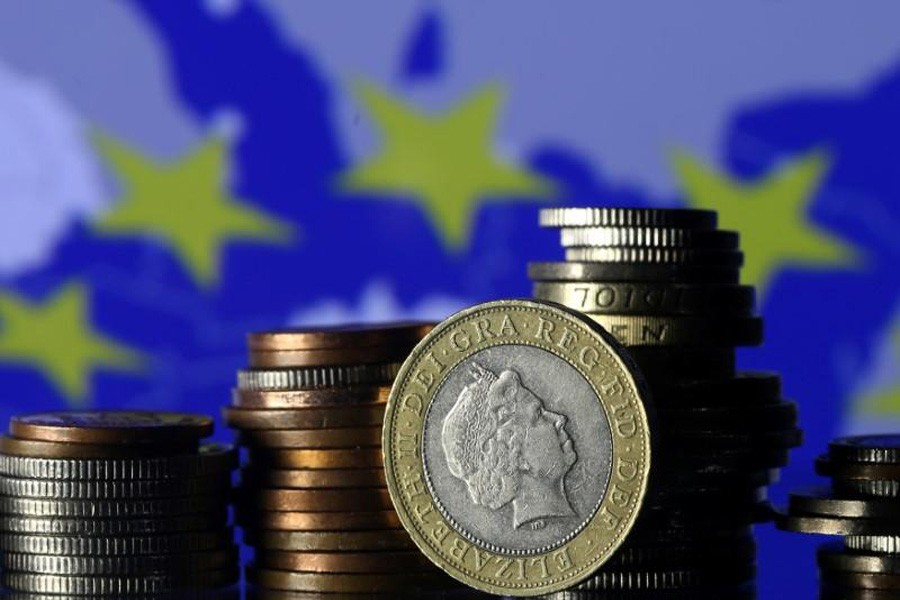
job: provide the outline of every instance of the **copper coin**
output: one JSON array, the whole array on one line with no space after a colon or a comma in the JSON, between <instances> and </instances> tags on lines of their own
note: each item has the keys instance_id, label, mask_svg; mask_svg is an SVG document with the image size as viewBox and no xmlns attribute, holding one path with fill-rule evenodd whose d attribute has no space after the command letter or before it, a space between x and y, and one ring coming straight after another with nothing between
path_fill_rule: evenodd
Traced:
<instances>
[{"instance_id":1,"label":"copper coin","mask_svg":"<svg viewBox=\"0 0 900 600\"><path fill-rule=\"evenodd\" d=\"M262 511L254 508L245 512L238 506L237 517L239 524L252 529L294 531L341 531L401 529L399 518L393 510L338 512Z\"/></svg>"},{"instance_id":2,"label":"copper coin","mask_svg":"<svg viewBox=\"0 0 900 600\"><path fill-rule=\"evenodd\" d=\"M340 449L316 450L268 450L264 451L257 448L251 448L250 455L250 465L264 465L269 467L293 469L367 469L383 466L383 460L381 448Z\"/></svg>"},{"instance_id":3,"label":"copper coin","mask_svg":"<svg viewBox=\"0 0 900 600\"><path fill-rule=\"evenodd\" d=\"M223 414L225 421L231 427L244 430L308 429L380 426L383 421L385 409L385 404L373 404L375 405L339 406L323 408L277 409L253 409L233 407L223 407Z\"/></svg>"},{"instance_id":4,"label":"copper coin","mask_svg":"<svg viewBox=\"0 0 900 600\"><path fill-rule=\"evenodd\" d=\"M242 479L245 484L258 487L266 487L294 489L305 489L359 487L382 487L386 485L385 477L383 468L361 469L269 469L265 468L257 469L247 466L242 471Z\"/></svg>"},{"instance_id":5,"label":"copper coin","mask_svg":"<svg viewBox=\"0 0 900 600\"><path fill-rule=\"evenodd\" d=\"M268 391L264 390L245 390L235 389L232 393L232 406L239 408L252 409L304 409L318 407L350 406L380 404L386 404L390 391L390 386L358 386L354 387L324 388L318 389Z\"/></svg>"},{"instance_id":6,"label":"copper coin","mask_svg":"<svg viewBox=\"0 0 900 600\"><path fill-rule=\"evenodd\" d=\"M349 347L405 346L410 349L416 344L434 327L434 323L416 322L408 322L380 325L353 325L307 329L298 328L250 333L247 337L248 346L251 351L313 350L322 349L341 349Z\"/></svg>"},{"instance_id":7,"label":"copper coin","mask_svg":"<svg viewBox=\"0 0 900 600\"><path fill-rule=\"evenodd\" d=\"M56 442L18 439L3 435L0 439L0 454L14 456L56 459L61 458L84 459L147 458L197 453L197 441L192 444L176 443L166 444L162 443L144 444L107 444L103 445L95 444Z\"/></svg>"},{"instance_id":8,"label":"copper coin","mask_svg":"<svg viewBox=\"0 0 900 600\"><path fill-rule=\"evenodd\" d=\"M348 488L340 490L288 490L270 489L252 490L246 495L247 504L259 510L276 511L328 512L361 510L365 511L382 510L389 510L393 508L387 488L368 488L356 489Z\"/></svg>"},{"instance_id":9,"label":"copper coin","mask_svg":"<svg viewBox=\"0 0 900 600\"><path fill-rule=\"evenodd\" d=\"M401 574L393 573L385 575L350 573L337 574L273 570L252 566L247 568L247 581L268 588L292 591L352 593L365 592L408 592L418 589L439 589L456 585L443 573L413 573Z\"/></svg>"},{"instance_id":10,"label":"copper coin","mask_svg":"<svg viewBox=\"0 0 900 600\"><path fill-rule=\"evenodd\" d=\"M247 430L242 432L239 437L239 442L249 446L271 448L304 449L350 448L365 447L381 447L382 425L362 428L313 429L255 430Z\"/></svg>"},{"instance_id":11,"label":"copper coin","mask_svg":"<svg viewBox=\"0 0 900 600\"><path fill-rule=\"evenodd\" d=\"M133 411L73 411L14 416L10 423L10 434L17 438L51 442L94 444L142 444L165 443L183 444L197 441L213 433L213 418L203 415L157 412Z\"/></svg>"},{"instance_id":12,"label":"copper coin","mask_svg":"<svg viewBox=\"0 0 900 600\"><path fill-rule=\"evenodd\" d=\"M270 531L245 528L244 532L246 542L258 548L268 550L303 551L318 551L322 552L337 551L368 551L406 549L414 549L415 545L407 532L402 529L363 531L342 531L320 532L294 531Z\"/></svg>"},{"instance_id":13,"label":"copper coin","mask_svg":"<svg viewBox=\"0 0 900 600\"><path fill-rule=\"evenodd\" d=\"M425 556L418 551L401 552L328 553L306 552L262 552L257 558L257 563L260 567L277 570L325 573L388 573L434 571L435 567Z\"/></svg>"},{"instance_id":14,"label":"copper coin","mask_svg":"<svg viewBox=\"0 0 900 600\"><path fill-rule=\"evenodd\" d=\"M333 366L401 362L408 356L414 344L394 346L347 346L339 348L300 350L251 350L248 355L250 368L314 367L319 366Z\"/></svg>"}]
</instances>

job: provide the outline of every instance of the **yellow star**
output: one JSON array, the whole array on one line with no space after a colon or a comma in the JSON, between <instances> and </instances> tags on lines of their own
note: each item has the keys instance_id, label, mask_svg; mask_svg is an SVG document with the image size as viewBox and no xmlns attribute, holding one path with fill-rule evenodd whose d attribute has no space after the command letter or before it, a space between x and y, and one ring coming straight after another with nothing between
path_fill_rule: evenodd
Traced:
<instances>
[{"instance_id":1,"label":"yellow star","mask_svg":"<svg viewBox=\"0 0 900 600\"><path fill-rule=\"evenodd\" d=\"M500 90L492 86L486 87L445 114L437 116L423 114L384 93L371 84L357 85L358 94L384 138L384 145L379 154L341 175L341 183L346 190L412 196L422 207L446 245L452 249L461 250L467 245L471 233L474 207L484 198L494 196L525 198L546 197L552 193L552 185L543 178L498 160L491 152L491 138L501 98Z\"/></svg>"},{"instance_id":2,"label":"yellow star","mask_svg":"<svg viewBox=\"0 0 900 600\"><path fill-rule=\"evenodd\" d=\"M679 152L674 155L674 165L689 204L697 208L718 210L720 227L739 231L746 260L743 273L746 282L757 286L762 294L776 270L785 264L824 268L852 263L855 259L855 252L807 220L805 213L828 167L829 160L823 152L813 152L786 165L760 181L746 182L735 180L700 163L685 153Z\"/></svg>"},{"instance_id":3,"label":"yellow star","mask_svg":"<svg viewBox=\"0 0 900 600\"><path fill-rule=\"evenodd\" d=\"M86 292L83 286L72 283L43 303L35 303L11 294L0 294L0 359L30 365L40 370L75 404L84 404L87 395L89 372L92 368L103 367L120 370L137 370L142 362L138 354L92 331L89 324L89 316L86 309Z\"/></svg>"},{"instance_id":4,"label":"yellow star","mask_svg":"<svg viewBox=\"0 0 900 600\"><path fill-rule=\"evenodd\" d=\"M223 245L234 238L272 242L288 242L292 237L292 228L230 197L223 187L227 149L223 140L211 139L189 155L172 164L161 165L107 136L98 135L96 141L98 148L123 182L124 197L119 204L95 224L96 230L108 235L152 235L169 245L197 282L204 285L215 285L220 274L220 261Z\"/></svg>"}]
</instances>

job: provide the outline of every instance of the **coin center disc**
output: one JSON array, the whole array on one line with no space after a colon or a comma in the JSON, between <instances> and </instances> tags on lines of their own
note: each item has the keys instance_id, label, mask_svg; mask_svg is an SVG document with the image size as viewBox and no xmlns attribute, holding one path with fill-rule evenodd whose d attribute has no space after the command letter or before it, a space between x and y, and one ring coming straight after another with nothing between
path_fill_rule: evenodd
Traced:
<instances>
[{"instance_id":1,"label":"coin center disc","mask_svg":"<svg viewBox=\"0 0 900 600\"><path fill-rule=\"evenodd\" d=\"M434 395L426 415L423 432L423 458L426 481L443 515L461 536L480 547L503 554L524 555L546 552L567 542L587 525L606 493L612 469L612 443L609 421L597 392L577 369L548 350L519 344L506 344L479 350L450 370Z\"/></svg>"}]
</instances>

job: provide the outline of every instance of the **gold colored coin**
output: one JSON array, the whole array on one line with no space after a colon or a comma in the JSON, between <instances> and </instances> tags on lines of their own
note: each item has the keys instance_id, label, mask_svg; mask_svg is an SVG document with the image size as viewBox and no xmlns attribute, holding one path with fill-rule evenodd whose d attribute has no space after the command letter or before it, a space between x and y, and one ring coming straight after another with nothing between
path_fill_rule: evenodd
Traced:
<instances>
[{"instance_id":1,"label":"gold colored coin","mask_svg":"<svg viewBox=\"0 0 900 600\"><path fill-rule=\"evenodd\" d=\"M266 552L257 557L257 564L263 568L288 571L300 571L322 573L367 573L434 572L434 567L420 552L416 551L350 553L280 552Z\"/></svg>"},{"instance_id":2,"label":"gold colored coin","mask_svg":"<svg viewBox=\"0 0 900 600\"><path fill-rule=\"evenodd\" d=\"M391 573L383 575L351 573L340 574L273 570L250 566L247 571L247 581L267 588L291 591L354 593L412 592L416 590L437 589L452 585L452 581L438 573L411 573L403 574Z\"/></svg>"},{"instance_id":3,"label":"gold colored coin","mask_svg":"<svg viewBox=\"0 0 900 600\"><path fill-rule=\"evenodd\" d=\"M247 542L265 550L304 551L330 552L331 551L347 552L414 549L415 547L408 533L404 529L386 530L314 532L298 531L274 531L245 529L245 537Z\"/></svg>"},{"instance_id":4,"label":"gold colored coin","mask_svg":"<svg viewBox=\"0 0 900 600\"><path fill-rule=\"evenodd\" d=\"M250 452L250 466L263 465L274 468L295 469L369 469L382 466L383 461L381 448L341 449L315 450L310 449L298 450L261 450L253 447Z\"/></svg>"},{"instance_id":5,"label":"gold colored coin","mask_svg":"<svg viewBox=\"0 0 900 600\"><path fill-rule=\"evenodd\" d=\"M357 386L355 387L340 387L304 390L249 390L235 389L232 393L232 405L237 408L252 409L303 409L329 407L345 407L362 405L385 404L390 392L390 386Z\"/></svg>"},{"instance_id":6,"label":"gold colored coin","mask_svg":"<svg viewBox=\"0 0 900 600\"><path fill-rule=\"evenodd\" d=\"M404 346L412 347L434 327L434 323L420 322L412 322L386 325L328 327L315 329L303 329L299 328L251 333L247 336L248 346L251 351L316 350L321 349L340 350L357 347L377 348L381 347Z\"/></svg>"},{"instance_id":7,"label":"gold colored coin","mask_svg":"<svg viewBox=\"0 0 900 600\"><path fill-rule=\"evenodd\" d=\"M383 421L385 404L342 406L322 408L282 409L253 409L233 407L223 407L223 415L229 426L237 429L249 430L308 429L380 426Z\"/></svg>"},{"instance_id":8,"label":"gold colored coin","mask_svg":"<svg viewBox=\"0 0 900 600\"><path fill-rule=\"evenodd\" d=\"M13 416L10 422L10 434L17 438L49 442L95 444L125 444L172 443L196 446L199 440L213 433L213 418L203 415L142 411L72 411Z\"/></svg>"},{"instance_id":9,"label":"gold colored coin","mask_svg":"<svg viewBox=\"0 0 900 600\"><path fill-rule=\"evenodd\" d=\"M245 467L242 472L244 484L253 486L292 489L349 488L368 487L382 487L386 486L383 468L357 469L272 469L265 468L257 469Z\"/></svg>"},{"instance_id":10,"label":"gold colored coin","mask_svg":"<svg viewBox=\"0 0 900 600\"><path fill-rule=\"evenodd\" d=\"M249 491L246 497L247 504L263 511L290 511L323 512L363 510L363 511L388 510L392 508L390 497L386 489L373 488L347 489L337 490L293 490L263 489Z\"/></svg>"},{"instance_id":11,"label":"gold colored coin","mask_svg":"<svg viewBox=\"0 0 900 600\"><path fill-rule=\"evenodd\" d=\"M372 347L352 346L341 348L301 350L251 350L249 354L249 363L251 367L260 369L271 368L333 366L384 363L402 361L409 352L414 344L409 345Z\"/></svg>"},{"instance_id":12,"label":"gold colored coin","mask_svg":"<svg viewBox=\"0 0 900 600\"><path fill-rule=\"evenodd\" d=\"M373 511L330 512L260 511L254 508L243 511L239 505L237 514L238 522L249 528L264 530L299 531L322 531L388 530L402 528L399 519L393 510Z\"/></svg>"},{"instance_id":13,"label":"gold colored coin","mask_svg":"<svg viewBox=\"0 0 900 600\"><path fill-rule=\"evenodd\" d=\"M621 343L627 346L686 346L690 347L731 346L756 346L762 343L763 335L762 319L755 317L716 318L686 317L660 317L600 314L589 314L590 318L602 326Z\"/></svg>"},{"instance_id":14,"label":"gold colored coin","mask_svg":"<svg viewBox=\"0 0 900 600\"><path fill-rule=\"evenodd\" d=\"M255 430L244 430L239 437L239 442L245 445L256 447L294 449L332 449L366 447L380 447L381 441L381 425L362 428L316 429Z\"/></svg>"},{"instance_id":15,"label":"gold colored coin","mask_svg":"<svg viewBox=\"0 0 900 600\"><path fill-rule=\"evenodd\" d=\"M614 554L634 525L647 490L651 456L645 390L615 339L584 315L553 304L518 300L486 303L463 311L442 322L418 345L400 371L387 406L384 433L385 467L389 490L402 524L422 552L443 570L469 586L498 595L533 596L563 590L587 578Z\"/></svg>"}]
</instances>

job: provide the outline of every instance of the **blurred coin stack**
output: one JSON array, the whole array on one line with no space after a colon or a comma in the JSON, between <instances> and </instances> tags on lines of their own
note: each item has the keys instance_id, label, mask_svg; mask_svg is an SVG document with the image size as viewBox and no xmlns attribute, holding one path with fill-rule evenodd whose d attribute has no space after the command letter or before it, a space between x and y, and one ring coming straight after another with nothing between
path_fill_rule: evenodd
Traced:
<instances>
[{"instance_id":1,"label":"blurred coin stack","mask_svg":"<svg viewBox=\"0 0 900 600\"><path fill-rule=\"evenodd\" d=\"M72 596L145 597L222 597L221 591L239 580L238 552L227 516L232 473L238 462L233 447L199 442L212 433L213 421L210 417L180 414L135 412L70 412L13 417L9 435L0 437L0 538L4 587L25 598L28 594Z\"/></svg>"},{"instance_id":2,"label":"blurred coin stack","mask_svg":"<svg viewBox=\"0 0 900 600\"><path fill-rule=\"evenodd\" d=\"M404 359L433 325L404 324L381 327L350 327L319 330L293 330L253 333L248 336L250 368L239 372L232 405L223 409L226 422L239 433L239 442L247 449L248 463L242 468L236 511L246 542L255 548L255 562L246 570L256 598L279 597L283 591L358 594L405 592L425 588L453 586L450 580L419 553L394 512L385 482L381 449L382 421L390 387Z\"/></svg>"},{"instance_id":3,"label":"blurred coin stack","mask_svg":"<svg viewBox=\"0 0 900 600\"><path fill-rule=\"evenodd\" d=\"M541 210L539 224L559 230L567 261L530 263L529 268L535 298L554 301L588 314L625 345L652 390L655 442L652 486L635 528L623 546L600 571L577 587L582 590L623 590L704 589L753 583L757 550L750 525L771 518L766 487L777 479L777 469L787 464L788 450L801 442L795 404L782 400L779 376L735 371L735 347L758 346L762 341L762 322L755 314L754 288L738 284L743 259L737 233L717 229L716 213L710 211L647 209L557 208Z\"/></svg>"},{"instance_id":4,"label":"blurred coin stack","mask_svg":"<svg viewBox=\"0 0 900 600\"><path fill-rule=\"evenodd\" d=\"M823 599L874 600L900 597L900 435L874 435L839 438L830 443L828 452L817 460L816 471L831 479L831 486L791 493L786 514L778 516L777 525L784 530L805 533L843 536L843 541L820 545L818 556Z\"/></svg>"}]
</instances>

